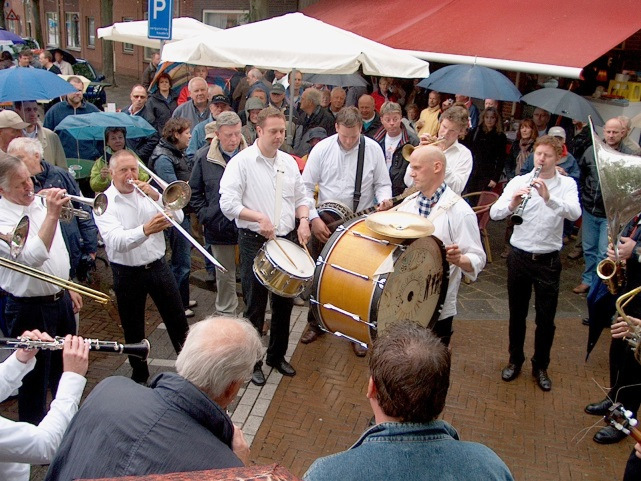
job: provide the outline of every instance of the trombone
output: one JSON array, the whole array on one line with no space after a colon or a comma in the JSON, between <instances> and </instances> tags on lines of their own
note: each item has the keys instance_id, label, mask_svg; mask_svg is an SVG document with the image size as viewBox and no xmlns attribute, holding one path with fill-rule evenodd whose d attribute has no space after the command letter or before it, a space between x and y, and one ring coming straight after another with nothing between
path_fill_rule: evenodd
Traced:
<instances>
[{"instance_id":1,"label":"trombone","mask_svg":"<svg viewBox=\"0 0 641 481\"><path fill-rule=\"evenodd\" d=\"M128 183L133 186L135 190L145 197L154 207L160 213L204 256L222 272L227 272L227 270L199 243L177 222L163 209L152 199L144 193L144 192L133 180L129 178ZM171 201L167 202L164 195L171 186L184 181L177 181L171 183L163 193L163 202L166 208L172 211L182 209L176 206L185 200L183 198L177 197L174 202ZM189 198L188 198L184 205L185 205L189 202ZM166 185L167 182L161 181ZM189 192L191 196L191 190Z\"/></svg>"},{"instance_id":2,"label":"trombone","mask_svg":"<svg viewBox=\"0 0 641 481\"><path fill-rule=\"evenodd\" d=\"M89 198L73 195L66 193L65 197L71 200L91 207L95 215L100 216L106 211L108 204L108 198L104 193L100 193L94 198ZM78 219L87 220L92 216L86 211L82 209L77 209L70 204L62 207L60 219L64 222L70 222L75 215ZM45 194L35 193L34 195L43 199L47 198Z\"/></svg>"},{"instance_id":3,"label":"trombone","mask_svg":"<svg viewBox=\"0 0 641 481\"><path fill-rule=\"evenodd\" d=\"M191 188L187 182L179 180L169 183L166 182L145 165L141 162L138 162L138 167L143 169L156 183L162 191L163 204L170 210L178 210L183 208L189 203L191 196Z\"/></svg>"},{"instance_id":4,"label":"trombone","mask_svg":"<svg viewBox=\"0 0 641 481\"><path fill-rule=\"evenodd\" d=\"M57 286L80 294L92 299L101 304L106 304L111 300L108 295L101 292L73 282L68 280L65 280L54 275L34 268L6 258L0 257L0 266ZM29 228L29 219L25 215L18 223L16 227L11 234L0 234L0 238L9 244L11 257L17 258L22 251L27 240Z\"/></svg>"}]
</instances>

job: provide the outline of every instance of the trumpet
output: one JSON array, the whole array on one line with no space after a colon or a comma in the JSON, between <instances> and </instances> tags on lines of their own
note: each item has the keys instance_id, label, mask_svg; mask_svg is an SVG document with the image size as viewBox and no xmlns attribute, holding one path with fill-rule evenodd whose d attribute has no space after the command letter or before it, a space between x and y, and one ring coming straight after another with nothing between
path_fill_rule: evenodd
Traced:
<instances>
[{"instance_id":1,"label":"trumpet","mask_svg":"<svg viewBox=\"0 0 641 481\"><path fill-rule=\"evenodd\" d=\"M103 193L99 193L95 198L88 198L69 194L65 194L65 197L71 200L91 207L95 215L100 216L106 211L108 204L107 196ZM70 222L74 216L80 219L86 220L91 218L91 216L86 210L74 208L71 204L69 204L62 207L60 219L64 222ZM43 199L47 198L45 194L35 193L34 195Z\"/></svg>"},{"instance_id":2,"label":"trumpet","mask_svg":"<svg viewBox=\"0 0 641 481\"><path fill-rule=\"evenodd\" d=\"M510 219L513 225L521 225L523 222L523 214L526 206L532 195L532 191L531 189L535 180L539 177L542 169L542 165L539 165L535 170L529 183L530 188L527 194L522 195L522 201L512 215Z\"/></svg>"},{"instance_id":3,"label":"trumpet","mask_svg":"<svg viewBox=\"0 0 641 481\"><path fill-rule=\"evenodd\" d=\"M89 345L90 351L98 351L108 353L122 354L129 355L146 360L150 350L150 344L147 339L143 339L140 343L132 344L123 344L113 341L101 341L97 339L84 339L84 342ZM64 346L64 337L55 337L53 341L33 340L21 337L19 338L0 338L0 349L6 350L25 349L30 350L34 349L49 350L62 350Z\"/></svg>"},{"instance_id":4,"label":"trumpet","mask_svg":"<svg viewBox=\"0 0 641 481\"><path fill-rule=\"evenodd\" d=\"M129 179L127 182L139 193L145 197L154 207L161 214L193 245L196 249L200 251L202 255L223 272L227 272L227 270L199 243L177 222L151 198L145 194L143 190L137 185L133 179ZM166 208L170 210L178 210L182 207L177 207L179 203L166 203L163 196L163 201ZM177 183L174 181L170 186Z\"/></svg>"},{"instance_id":5,"label":"trumpet","mask_svg":"<svg viewBox=\"0 0 641 481\"><path fill-rule=\"evenodd\" d=\"M28 216L23 216L11 233L4 234L0 233L0 240L2 240L8 244L10 249L10 255L13 259L17 258L23 249L28 236L30 222Z\"/></svg>"},{"instance_id":6,"label":"trumpet","mask_svg":"<svg viewBox=\"0 0 641 481\"><path fill-rule=\"evenodd\" d=\"M401 152L404 159L409 162L411 154L413 153L415 149L428 145L434 145L442 142L447 139L443 136L430 142L426 143L419 144L418 146L414 146L410 144L405 144L403 147Z\"/></svg>"},{"instance_id":7,"label":"trumpet","mask_svg":"<svg viewBox=\"0 0 641 481\"><path fill-rule=\"evenodd\" d=\"M144 170L156 183L162 191L163 204L170 210L178 210L183 208L189 203L191 196L191 188L187 182L179 180L169 183L166 182L141 162L138 162L138 166Z\"/></svg>"}]
</instances>

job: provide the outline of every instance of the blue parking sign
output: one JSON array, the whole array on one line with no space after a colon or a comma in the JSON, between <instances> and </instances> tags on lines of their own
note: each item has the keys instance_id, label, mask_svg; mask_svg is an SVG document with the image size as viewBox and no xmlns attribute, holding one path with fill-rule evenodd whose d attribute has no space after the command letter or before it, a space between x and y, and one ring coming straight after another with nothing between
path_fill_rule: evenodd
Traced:
<instances>
[{"instance_id":1,"label":"blue parking sign","mask_svg":"<svg viewBox=\"0 0 641 481\"><path fill-rule=\"evenodd\" d=\"M153 39L168 40L172 39L173 2L174 0L148 0L148 38Z\"/></svg>"}]
</instances>

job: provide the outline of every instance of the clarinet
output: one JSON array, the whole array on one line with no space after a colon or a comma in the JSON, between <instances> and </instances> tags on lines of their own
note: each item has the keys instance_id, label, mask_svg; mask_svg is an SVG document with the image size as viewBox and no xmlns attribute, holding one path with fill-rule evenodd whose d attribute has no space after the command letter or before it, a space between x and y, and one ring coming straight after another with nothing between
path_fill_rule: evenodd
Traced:
<instances>
[{"instance_id":1,"label":"clarinet","mask_svg":"<svg viewBox=\"0 0 641 481\"><path fill-rule=\"evenodd\" d=\"M84 342L89 345L90 351L98 351L108 353L122 354L129 355L146 360L150 350L150 345L147 339L143 339L140 343L132 344L123 344L113 341L101 341L97 339L84 339ZM21 337L19 338L0 338L0 349L10 350L23 349L62 350L64 346L64 337L55 337L53 341L33 340Z\"/></svg>"},{"instance_id":2,"label":"clarinet","mask_svg":"<svg viewBox=\"0 0 641 481\"><path fill-rule=\"evenodd\" d=\"M523 222L523 213L527 204L529 200L532 196L532 188L533 183L539 176L541 172L542 166L538 166L533 173L533 175L529 183L530 191L522 196L522 201L512 215L510 219L513 225L521 225Z\"/></svg>"}]
</instances>

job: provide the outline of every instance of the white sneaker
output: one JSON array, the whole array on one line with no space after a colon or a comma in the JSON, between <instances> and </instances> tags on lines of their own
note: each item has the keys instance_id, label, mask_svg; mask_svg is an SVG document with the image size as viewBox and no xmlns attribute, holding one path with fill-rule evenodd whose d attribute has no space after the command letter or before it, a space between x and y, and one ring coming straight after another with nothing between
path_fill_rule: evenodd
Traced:
<instances>
[{"instance_id":1,"label":"white sneaker","mask_svg":"<svg viewBox=\"0 0 641 481\"><path fill-rule=\"evenodd\" d=\"M195 300L189 300L188 305L187 307L190 308L196 307L198 304L199 303Z\"/></svg>"},{"instance_id":2,"label":"white sneaker","mask_svg":"<svg viewBox=\"0 0 641 481\"><path fill-rule=\"evenodd\" d=\"M195 313L190 309L186 309L185 312L185 317L189 318L194 317Z\"/></svg>"}]
</instances>

